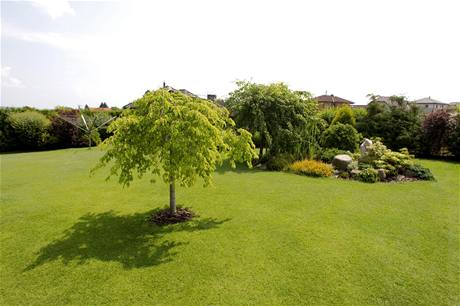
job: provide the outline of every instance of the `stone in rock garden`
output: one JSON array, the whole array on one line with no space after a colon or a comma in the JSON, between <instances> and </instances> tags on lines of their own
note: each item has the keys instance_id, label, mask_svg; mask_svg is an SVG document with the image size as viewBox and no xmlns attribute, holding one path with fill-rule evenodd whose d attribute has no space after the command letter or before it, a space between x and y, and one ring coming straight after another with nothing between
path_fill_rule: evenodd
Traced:
<instances>
[{"instance_id":1,"label":"stone in rock garden","mask_svg":"<svg viewBox=\"0 0 460 306\"><path fill-rule=\"evenodd\" d=\"M361 172L361 170L356 169L352 169L350 173L352 178L354 178L358 176L359 176L359 175Z\"/></svg>"},{"instance_id":2,"label":"stone in rock garden","mask_svg":"<svg viewBox=\"0 0 460 306\"><path fill-rule=\"evenodd\" d=\"M364 139L364 140L360 146L361 155L363 155L367 153L367 148L373 144L372 140L365 138Z\"/></svg>"},{"instance_id":3,"label":"stone in rock garden","mask_svg":"<svg viewBox=\"0 0 460 306\"><path fill-rule=\"evenodd\" d=\"M378 170L378 174L380 181L382 181L386 179L386 173L384 169L378 169L377 172Z\"/></svg>"},{"instance_id":4,"label":"stone in rock garden","mask_svg":"<svg viewBox=\"0 0 460 306\"><path fill-rule=\"evenodd\" d=\"M348 165L352 162L352 158L348 155L344 154L340 154L335 156L332 162L332 164L336 169L344 171L347 170Z\"/></svg>"}]
</instances>

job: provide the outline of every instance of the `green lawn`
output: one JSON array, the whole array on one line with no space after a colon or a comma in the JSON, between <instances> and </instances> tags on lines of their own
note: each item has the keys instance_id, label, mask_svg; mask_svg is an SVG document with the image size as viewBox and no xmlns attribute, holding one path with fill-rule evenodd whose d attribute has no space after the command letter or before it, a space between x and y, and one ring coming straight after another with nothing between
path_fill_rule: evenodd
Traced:
<instances>
[{"instance_id":1,"label":"green lawn","mask_svg":"<svg viewBox=\"0 0 460 306\"><path fill-rule=\"evenodd\" d=\"M257 305L344 304L365 305L374 304L397 305L459 305L460 298L460 164L435 161L421 161L432 170L438 181L389 184L367 184L358 182L304 177L291 174L241 169L235 172L223 168L216 172L213 186L205 189L199 184L191 188L178 188L178 203L192 207L201 217L188 223L163 227L146 224L144 220L152 210L168 204L168 189L164 183L150 184L148 179L137 181L129 188L122 188L115 180L104 181L106 169L89 178L89 170L101 154L98 150L70 149L57 151L1 155L0 305L122 304L127 305L230 305L253 304Z\"/></svg>"}]
</instances>

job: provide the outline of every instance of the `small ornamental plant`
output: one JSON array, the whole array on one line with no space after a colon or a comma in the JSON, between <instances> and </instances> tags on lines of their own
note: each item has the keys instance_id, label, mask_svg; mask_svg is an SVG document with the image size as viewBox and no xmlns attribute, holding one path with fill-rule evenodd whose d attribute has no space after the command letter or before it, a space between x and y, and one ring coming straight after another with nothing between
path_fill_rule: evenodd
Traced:
<instances>
[{"instance_id":1,"label":"small ornamental plant","mask_svg":"<svg viewBox=\"0 0 460 306\"><path fill-rule=\"evenodd\" d=\"M289 168L292 171L297 174L305 175L309 176L318 177L330 177L333 173L333 167L330 165L319 161L313 160L303 160L301 161L297 161L291 164Z\"/></svg>"}]
</instances>

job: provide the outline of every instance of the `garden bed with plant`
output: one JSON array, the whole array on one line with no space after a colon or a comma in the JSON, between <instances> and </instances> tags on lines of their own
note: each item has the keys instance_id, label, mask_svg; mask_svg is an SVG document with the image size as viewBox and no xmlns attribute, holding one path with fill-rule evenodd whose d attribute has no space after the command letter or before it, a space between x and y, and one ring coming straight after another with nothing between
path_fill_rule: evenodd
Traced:
<instances>
[{"instance_id":1,"label":"garden bed with plant","mask_svg":"<svg viewBox=\"0 0 460 306\"><path fill-rule=\"evenodd\" d=\"M352 179L368 183L383 182L394 182L424 180L434 180L434 176L428 168L416 163L413 155L410 155L407 149L401 149L398 153L389 149L378 140L373 142L366 139L361 146L361 153L337 155L332 161L335 170L335 176L344 179Z\"/></svg>"},{"instance_id":2,"label":"garden bed with plant","mask_svg":"<svg viewBox=\"0 0 460 306\"><path fill-rule=\"evenodd\" d=\"M434 180L435 178L429 169L415 162L414 156L409 154L408 149L401 149L398 153L389 149L378 140L374 141L366 140L361 146L361 153L353 153L336 149L327 149L317 156L324 157L324 161L311 159L306 159L287 163L290 157L286 155L281 155L277 158L271 160L271 167L277 170L286 170L297 174L315 177L328 177L332 176L342 179L349 179L356 180L368 183L385 182L403 182L421 180Z\"/></svg>"}]
</instances>

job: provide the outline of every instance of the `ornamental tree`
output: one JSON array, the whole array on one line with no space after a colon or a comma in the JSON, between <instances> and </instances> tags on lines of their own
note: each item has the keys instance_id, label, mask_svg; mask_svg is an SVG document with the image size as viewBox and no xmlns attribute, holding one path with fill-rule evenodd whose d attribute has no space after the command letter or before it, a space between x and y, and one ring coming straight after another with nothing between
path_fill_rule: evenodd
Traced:
<instances>
[{"instance_id":1,"label":"ornamental tree","mask_svg":"<svg viewBox=\"0 0 460 306\"><path fill-rule=\"evenodd\" d=\"M267 85L241 81L237 81L238 88L232 92L226 102L226 104L230 109L238 125L259 136L260 156L264 155L264 149L268 149L270 155L275 156L281 153L297 153L306 151L309 143L305 137L306 131L311 120L316 115L317 109L317 105L310 93L290 90L287 85L280 83L276 83Z\"/></svg>"},{"instance_id":2,"label":"ornamental tree","mask_svg":"<svg viewBox=\"0 0 460 306\"><path fill-rule=\"evenodd\" d=\"M135 175L140 178L145 174L149 173L160 177L164 182L169 184L170 194L170 213L176 213L176 206L175 185L188 186L193 185L198 177L203 178L205 186L210 184L212 175L216 168L224 159L228 159L233 168L236 162L246 162L250 168L252 159L257 157L251 134L243 129L234 129L235 125L226 109L206 100L162 89L152 92L148 92L141 98L133 102L132 107L124 111L120 117L111 123L108 130L114 134L105 140L102 145L106 151L93 171L110 163L110 173L108 178L113 175L117 176L121 184L129 186Z\"/></svg>"}]
</instances>

